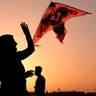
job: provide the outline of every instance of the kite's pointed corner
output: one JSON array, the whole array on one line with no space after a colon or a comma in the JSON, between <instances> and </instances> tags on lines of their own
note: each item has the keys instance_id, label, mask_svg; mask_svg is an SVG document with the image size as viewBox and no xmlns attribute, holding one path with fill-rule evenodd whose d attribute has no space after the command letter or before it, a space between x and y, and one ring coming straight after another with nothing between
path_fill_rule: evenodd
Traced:
<instances>
[{"instance_id":1,"label":"kite's pointed corner","mask_svg":"<svg viewBox=\"0 0 96 96\"><path fill-rule=\"evenodd\" d=\"M61 44L64 44L62 41Z\"/></svg>"},{"instance_id":2,"label":"kite's pointed corner","mask_svg":"<svg viewBox=\"0 0 96 96\"><path fill-rule=\"evenodd\" d=\"M89 14L93 14L88 12L87 12Z\"/></svg>"},{"instance_id":3,"label":"kite's pointed corner","mask_svg":"<svg viewBox=\"0 0 96 96\"><path fill-rule=\"evenodd\" d=\"M54 1L50 0L52 4L53 2L54 4Z\"/></svg>"},{"instance_id":4,"label":"kite's pointed corner","mask_svg":"<svg viewBox=\"0 0 96 96\"><path fill-rule=\"evenodd\" d=\"M91 14L93 13L88 13Z\"/></svg>"},{"instance_id":5,"label":"kite's pointed corner","mask_svg":"<svg viewBox=\"0 0 96 96\"><path fill-rule=\"evenodd\" d=\"M54 2L52 0L49 1Z\"/></svg>"}]
</instances>

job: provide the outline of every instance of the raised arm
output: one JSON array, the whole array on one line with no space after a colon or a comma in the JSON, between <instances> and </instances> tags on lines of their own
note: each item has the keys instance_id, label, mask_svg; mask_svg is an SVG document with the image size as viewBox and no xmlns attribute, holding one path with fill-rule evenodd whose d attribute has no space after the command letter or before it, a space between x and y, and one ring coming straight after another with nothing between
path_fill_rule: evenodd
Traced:
<instances>
[{"instance_id":1,"label":"raised arm","mask_svg":"<svg viewBox=\"0 0 96 96\"><path fill-rule=\"evenodd\" d=\"M20 24L24 34L25 34L25 35L27 42L28 47L24 50L22 51L20 51L16 54L18 54L18 58L20 59L24 59L33 53L35 50L32 38L31 37L29 29L27 24L24 23L26 22L23 22Z\"/></svg>"}]
</instances>

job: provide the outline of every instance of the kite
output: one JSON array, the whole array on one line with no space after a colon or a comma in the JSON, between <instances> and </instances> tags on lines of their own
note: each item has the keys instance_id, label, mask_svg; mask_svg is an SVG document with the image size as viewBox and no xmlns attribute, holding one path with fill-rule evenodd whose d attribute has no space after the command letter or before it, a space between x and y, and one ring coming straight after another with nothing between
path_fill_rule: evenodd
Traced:
<instances>
[{"instance_id":1,"label":"kite","mask_svg":"<svg viewBox=\"0 0 96 96\"><path fill-rule=\"evenodd\" d=\"M36 41L40 41L38 40L46 33L51 30L54 30L52 31L56 34L56 38L62 43L63 43L63 40L67 32L66 28L65 27L65 22L71 18L79 16L82 16L88 14L92 14L88 12L86 12L84 11L70 6L68 5L63 4L55 2L51 2L47 8L43 16L40 21L39 26L38 26L34 36L33 39L34 44L38 42Z\"/></svg>"}]
</instances>

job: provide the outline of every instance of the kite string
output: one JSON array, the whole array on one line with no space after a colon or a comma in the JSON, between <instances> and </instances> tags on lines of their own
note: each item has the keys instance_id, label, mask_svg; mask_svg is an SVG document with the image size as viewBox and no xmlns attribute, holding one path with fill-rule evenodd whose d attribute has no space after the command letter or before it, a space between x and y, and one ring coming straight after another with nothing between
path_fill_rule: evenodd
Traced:
<instances>
[{"instance_id":1,"label":"kite string","mask_svg":"<svg viewBox=\"0 0 96 96\"><path fill-rule=\"evenodd\" d=\"M33 46L40 47L41 47L41 45L35 45Z\"/></svg>"}]
</instances>

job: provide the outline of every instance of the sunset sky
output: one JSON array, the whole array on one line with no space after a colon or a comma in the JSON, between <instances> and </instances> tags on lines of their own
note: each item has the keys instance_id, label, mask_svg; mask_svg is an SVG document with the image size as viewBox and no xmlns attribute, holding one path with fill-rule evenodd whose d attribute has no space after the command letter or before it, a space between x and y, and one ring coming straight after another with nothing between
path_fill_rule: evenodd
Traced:
<instances>
[{"instance_id":1,"label":"sunset sky","mask_svg":"<svg viewBox=\"0 0 96 96\"><path fill-rule=\"evenodd\" d=\"M53 0L53 1L62 3L79 9L82 10L92 13L93 14L89 14L82 16L76 17L69 20L65 23L65 26L67 30L67 33L64 39L64 44L61 44L56 37L56 34L52 31L50 31L43 36L36 44L38 44L42 46L40 47L35 47L35 52L27 58L26 59L22 61L25 67L26 71L31 69L34 70L36 65L41 65L43 69L42 74L46 79L46 90L51 91L57 91L58 87L62 91L70 91L74 90L79 91L87 91L85 92L92 91L96 91L96 0ZM51 0L0 0L0 35L7 34L13 34L15 39L18 44L17 47L19 51L25 49L27 46L26 40L21 28L20 25L21 22L24 22L28 24L31 33L32 39L34 35L39 24L41 18L48 5L50 4ZM34 86L36 78L36 76L34 76L27 79L27 89L30 91L34 91Z\"/></svg>"}]
</instances>

